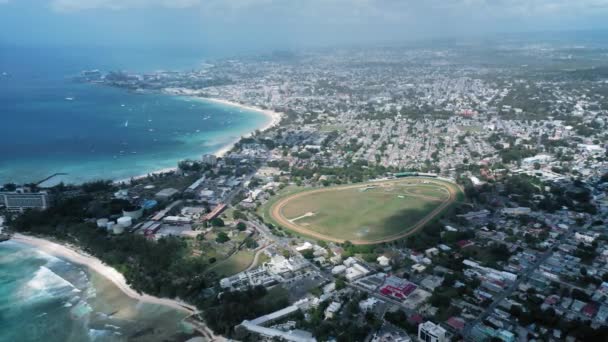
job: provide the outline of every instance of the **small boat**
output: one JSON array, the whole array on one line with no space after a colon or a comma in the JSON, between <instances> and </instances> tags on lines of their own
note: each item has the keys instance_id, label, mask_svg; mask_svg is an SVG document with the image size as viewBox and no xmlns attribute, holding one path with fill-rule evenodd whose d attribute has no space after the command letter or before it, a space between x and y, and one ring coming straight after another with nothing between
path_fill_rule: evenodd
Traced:
<instances>
[{"instance_id":1,"label":"small boat","mask_svg":"<svg viewBox=\"0 0 608 342\"><path fill-rule=\"evenodd\" d=\"M73 101L75 99L72 97L66 97L65 100L69 101Z\"/></svg>"},{"instance_id":2,"label":"small boat","mask_svg":"<svg viewBox=\"0 0 608 342\"><path fill-rule=\"evenodd\" d=\"M127 127L128 127L129 122L127 119L124 124L125 129Z\"/></svg>"}]
</instances>

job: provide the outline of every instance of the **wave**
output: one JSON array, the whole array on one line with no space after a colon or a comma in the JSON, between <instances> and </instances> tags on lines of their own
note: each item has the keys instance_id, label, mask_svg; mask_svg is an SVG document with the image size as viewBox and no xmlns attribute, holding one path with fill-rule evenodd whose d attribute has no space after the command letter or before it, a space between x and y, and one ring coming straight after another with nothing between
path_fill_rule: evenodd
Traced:
<instances>
[{"instance_id":1,"label":"wave","mask_svg":"<svg viewBox=\"0 0 608 342\"><path fill-rule=\"evenodd\" d=\"M49 254L36 249L28 245L8 240L10 241L3 242L3 246L8 246L5 253L0 254L0 264L15 264L23 262L36 260L45 261L48 266L61 265L69 264L68 262Z\"/></svg>"},{"instance_id":2,"label":"wave","mask_svg":"<svg viewBox=\"0 0 608 342\"><path fill-rule=\"evenodd\" d=\"M54 299L58 297L65 297L74 293L74 290L78 290L74 285L47 267L42 265L35 274L33 278L28 281L19 291L19 297L29 302L36 301Z\"/></svg>"}]
</instances>

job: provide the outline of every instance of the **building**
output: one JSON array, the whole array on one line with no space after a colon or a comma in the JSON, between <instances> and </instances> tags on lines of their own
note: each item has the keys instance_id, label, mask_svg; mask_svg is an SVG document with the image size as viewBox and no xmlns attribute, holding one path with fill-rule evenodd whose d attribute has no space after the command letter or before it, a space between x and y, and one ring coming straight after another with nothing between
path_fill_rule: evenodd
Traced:
<instances>
[{"instance_id":1,"label":"building","mask_svg":"<svg viewBox=\"0 0 608 342\"><path fill-rule=\"evenodd\" d=\"M342 305L338 302L332 302L326 309L324 313L325 315L325 319L331 319L335 317L335 315L340 309Z\"/></svg>"},{"instance_id":2,"label":"building","mask_svg":"<svg viewBox=\"0 0 608 342\"><path fill-rule=\"evenodd\" d=\"M269 339L278 339L283 341L304 342L317 342L310 332L295 329L295 330L284 331L271 327L265 327L268 325L285 317L292 315L299 310L298 306L293 305L277 311L257 318L251 321L246 320L242 322L240 326L252 333L260 335Z\"/></svg>"},{"instance_id":3,"label":"building","mask_svg":"<svg viewBox=\"0 0 608 342\"><path fill-rule=\"evenodd\" d=\"M388 297L392 297L398 300L402 300L406 299L409 295L417 289L416 285L407 281L407 280L394 276L390 276L385 279L384 283L379 290L381 294Z\"/></svg>"},{"instance_id":4,"label":"building","mask_svg":"<svg viewBox=\"0 0 608 342\"><path fill-rule=\"evenodd\" d=\"M385 267L390 265L390 259L383 255L377 258L378 265Z\"/></svg>"},{"instance_id":5,"label":"building","mask_svg":"<svg viewBox=\"0 0 608 342\"><path fill-rule=\"evenodd\" d=\"M502 209L502 213L506 215L515 216L524 215L528 215L531 213L531 209L527 207L518 207L516 208L506 208Z\"/></svg>"},{"instance_id":6,"label":"building","mask_svg":"<svg viewBox=\"0 0 608 342\"><path fill-rule=\"evenodd\" d=\"M215 166L217 162L217 158L215 155L211 154L204 154L201 159L203 163L211 166Z\"/></svg>"},{"instance_id":7,"label":"building","mask_svg":"<svg viewBox=\"0 0 608 342\"><path fill-rule=\"evenodd\" d=\"M450 340L447 337L447 331L440 326L433 323L433 322L428 321L423 323L418 326L418 341L423 342L445 342Z\"/></svg>"},{"instance_id":8,"label":"building","mask_svg":"<svg viewBox=\"0 0 608 342\"><path fill-rule=\"evenodd\" d=\"M172 188L167 188L160 191L155 195L156 199L160 200L161 201L166 201L177 195L180 192L176 189Z\"/></svg>"},{"instance_id":9,"label":"building","mask_svg":"<svg viewBox=\"0 0 608 342\"><path fill-rule=\"evenodd\" d=\"M45 210L51 206L51 198L49 194L43 191L39 192L32 192L25 188L19 188L12 192L0 192L0 204L4 205L7 210L15 212L22 212L29 209Z\"/></svg>"}]
</instances>

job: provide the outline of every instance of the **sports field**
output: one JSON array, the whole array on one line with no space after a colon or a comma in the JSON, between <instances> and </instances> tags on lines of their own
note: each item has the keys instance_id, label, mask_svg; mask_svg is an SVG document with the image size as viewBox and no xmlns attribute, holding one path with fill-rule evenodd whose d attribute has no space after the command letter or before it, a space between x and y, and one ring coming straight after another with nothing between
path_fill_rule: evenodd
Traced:
<instances>
[{"instance_id":1,"label":"sports field","mask_svg":"<svg viewBox=\"0 0 608 342\"><path fill-rule=\"evenodd\" d=\"M281 198L270 207L269 214L274 221L281 226L301 234L318 239L342 243L347 240L357 244L372 244L395 240L406 236L421 228L450 205L455 199L460 190L455 184L431 178L405 178L401 179L326 188L300 192Z\"/></svg>"}]
</instances>

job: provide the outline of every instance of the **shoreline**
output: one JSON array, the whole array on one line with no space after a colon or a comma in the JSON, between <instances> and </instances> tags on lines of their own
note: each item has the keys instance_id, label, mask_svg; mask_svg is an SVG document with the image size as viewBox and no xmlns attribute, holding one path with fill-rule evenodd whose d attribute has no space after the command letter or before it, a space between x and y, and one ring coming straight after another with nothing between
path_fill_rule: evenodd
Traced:
<instances>
[{"instance_id":1,"label":"shoreline","mask_svg":"<svg viewBox=\"0 0 608 342\"><path fill-rule=\"evenodd\" d=\"M72 247L36 237L16 233L12 236L11 241L28 245L53 256L65 259L72 263L87 267L90 270L98 274L113 283L122 292L129 297L143 302L170 307L176 310L192 315L198 311L195 307L186 303L176 300L165 298L161 298L145 294L140 294L128 285L123 275L115 269L103 263L101 260L77 250Z\"/></svg>"},{"instance_id":2,"label":"shoreline","mask_svg":"<svg viewBox=\"0 0 608 342\"><path fill-rule=\"evenodd\" d=\"M242 137L251 137L256 130L263 132L277 126L283 118L283 113L242 104L223 99L212 98L197 96L192 94L168 93L168 95L177 96L182 96L186 98L191 98L198 101L202 101L234 107L249 111L257 112L262 114L270 119L268 123L262 127L254 130L236 139L218 150L212 154L219 158L223 157L230 152ZM116 180L113 181L114 184L129 184L133 180L138 180L146 178L149 175L160 175L178 171L178 167L170 167L153 171L128 178Z\"/></svg>"}]
</instances>

